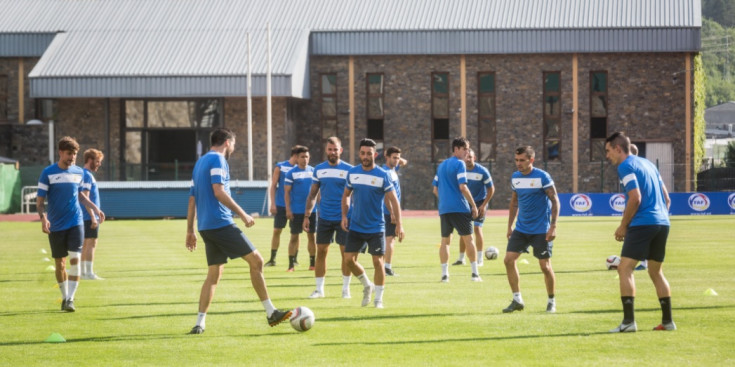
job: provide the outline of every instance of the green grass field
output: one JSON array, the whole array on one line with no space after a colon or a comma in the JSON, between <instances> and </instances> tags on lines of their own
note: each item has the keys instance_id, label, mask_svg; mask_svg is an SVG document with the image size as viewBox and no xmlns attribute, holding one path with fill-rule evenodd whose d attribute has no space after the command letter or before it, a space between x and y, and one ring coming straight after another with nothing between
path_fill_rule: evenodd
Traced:
<instances>
[{"instance_id":1,"label":"green grass field","mask_svg":"<svg viewBox=\"0 0 735 367\"><path fill-rule=\"evenodd\" d=\"M672 288L673 315L679 330L674 332L654 332L649 330L660 322L660 310L652 284L644 272L637 272L636 316L640 332L632 334L607 334L622 318L616 272L604 270L605 257L619 253L620 245L612 239L618 221L614 218L561 218L552 262L557 276L557 314L546 314L543 277L533 256L524 255L530 264L519 264L526 311L503 315L501 311L512 299L501 260L487 261L481 271L484 283L471 283L469 266L451 267L451 283L440 283L438 218L406 219L407 239L397 247L394 267L399 276L387 279L384 310L360 306L361 284L353 278L351 299L340 298L339 252L335 246L329 256L326 286L327 298L315 300L306 299L315 287L304 240L296 273L285 273L287 235L283 235L278 267L265 269L271 297L278 308L306 306L314 310L317 320L313 330L299 334L286 323L270 329L261 305L250 285L247 264L240 259L228 264L207 318L207 331L201 335L186 335L196 320L198 294L207 269L203 245L193 254L184 249L184 220L108 221L102 228L95 269L106 281L83 281L76 296L77 313L58 312L60 295L41 249L48 250L47 236L41 232L39 223L0 223L0 295L0 366L44 365L49 366L178 365L421 366L478 365L605 365L624 363L643 365L735 365L735 221L733 217L673 217L665 269ZM506 217L489 218L484 228L486 245L497 246L504 256ZM246 233L264 255L268 257L272 219L260 218ZM67 343L43 343L51 332L59 332L67 339ZM373 275L369 257L361 255L360 260ZM707 288L713 288L720 296L704 296ZM451 261L455 260L459 248L453 243Z\"/></svg>"}]
</instances>

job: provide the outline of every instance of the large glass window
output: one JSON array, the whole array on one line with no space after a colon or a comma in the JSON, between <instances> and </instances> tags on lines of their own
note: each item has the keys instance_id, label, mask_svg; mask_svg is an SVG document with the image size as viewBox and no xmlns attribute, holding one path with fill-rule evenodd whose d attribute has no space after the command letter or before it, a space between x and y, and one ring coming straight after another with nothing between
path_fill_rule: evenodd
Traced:
<instances>
[{"instance_id":1,"label":"large glass window","mask_svg":"<svg viewBox=\"0 0 735 367\"><path fill-rule=\"evenodd\" d=\"M432 156L432 161L440 161L446 158L450 152L450 140L449 117L449 74L436 72L432 74Z\"/></svg>"},{"instance_id":2,"label":"large glass window","mask_svg":"<svg viewBox=\"0 0 735 367\"><path fill-rule=\"evenodd\" d=\"M7 121L8 119L8 75L0 75L0 121Z\"/></svg>"},{"instance_id":3,"label":"large glass window","mask_svg":"<svg viewBox=\"0 0 735 367\"><path fill-rule=\"evenodd\" d=\"M384 149L384 75L375 73L367 73L367 137L376 141L377 144L376 149L381 157Z\"/></svg>"},{"instance_id":4,"label":"large glass window","mask_svg":"<svg viewBox=\"0 0 735 367\"><path fill-rule=\"evenodd\" d=\"M543 72L543 119L544 145L543 158L547 161L559 160L561 149L560 143L561 137L561 83L560 72Z\"/></svg>"},{"instance_id":5,"label":"large glass window","mask_svg":"<svg viewBox=\"0 0 735 367\"><path fill-rule=\"evenodd\" d=\"M123 128L124 132L122 144L125 158L121 163L121 175L127 180L190 180L193 167L197 159L209 149L209 135L212 128L222 126L222 99L198 99L169 101L161 100L124 100L125 119Z\"/></svg>"},{"instance_id":6,"label":"large glass window","mask_svg":"<svg viewBox=\"0 0 735 367\"><path fill-rule=\"evenodd\" d=\"M478 125L479 149L477 156L479 161L489 161L495 158L496 134L496 118L495 87L495 73L491 72L483 72L478 74Z\"/></svg>"},{"instance_id":7,"label":"large glass window","mask_svg":"<svg viewBox=\"0 0 735 367\"><path fill-rule=\"evenodd\" d=\"M607 90L608 76L607 71L594 71L590 73L590 159L593 161L600 161L605 159L605 140L607 136L608 98Z\"/></svg>"},{"instance_id":8,"label":"large glass window","mask_svg":"<svg viewBox=\"0 0 735 367\"><path fill-rule=\"evenodd\" d=\"M337 95L336 74L321 74L320 78L321 104L322 137L324 139L333 136L337 136L338 132L337 127Z\"/></svg>"}]
</instances>

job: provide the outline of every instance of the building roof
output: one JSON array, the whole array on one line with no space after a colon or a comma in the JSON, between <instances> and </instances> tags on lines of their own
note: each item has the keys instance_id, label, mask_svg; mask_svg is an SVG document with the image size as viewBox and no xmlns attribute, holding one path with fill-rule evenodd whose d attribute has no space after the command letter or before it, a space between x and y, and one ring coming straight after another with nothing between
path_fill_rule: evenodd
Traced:
<instances>
[{"instance_id":1,"label":"building roof","mask_svg":"<svg viewBox=\"0 0 735 367\"><path fill-rule=\"evenodd\" d=\"M734 129L735 127L735 100L705 109L705 118L706 126L705 133L708 138L730 138L735 137Z\"/></svg>"},{"instance_id":2,"label":"building roof","mask_svg":"<svg viewBox=\"0 0 735 367\"><path fill-rule=\"evenodd\" d=\"M266 52L265 29L268 23L272 27L273 95L308 98L308 55L471 54L589 52L691 52L700 50L701 0L271 0L0 0L0 57L42 57L30 75L32 97L123 97L226 96L245 95L245 76L247 72L246 34L251 33L255 95L265 95Z\"/></svg>"}]
</instances>

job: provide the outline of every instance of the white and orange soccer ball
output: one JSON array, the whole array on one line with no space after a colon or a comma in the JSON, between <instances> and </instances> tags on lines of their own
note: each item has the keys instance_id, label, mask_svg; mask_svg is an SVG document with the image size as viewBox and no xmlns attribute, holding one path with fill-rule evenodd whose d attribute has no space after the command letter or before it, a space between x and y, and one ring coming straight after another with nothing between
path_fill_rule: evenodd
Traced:
<instances>
[{"instance_id":1,"label":"white and orange soccer ball","mask_svg":"<svg viewBox=\"0 0 735 367\"><path fill-rule=\"evenodd\" d=\"M621 260L619 256L615 255L610 255L606 260L606 266L608 270L613 270L617 269L620 264Z\"/></svg>"},{"instance_id":2,"label":"white and orange soccer ball","mask_svg":"<svg viewBox=\"0 0 735 367\"><path fill-rule=\"evenodd\" d=\"M312 328L315 320L315 316L313 312L309 308L302 306L293 309L290 319L290 322L293 328L299 332L303 332L307 331Z\"/></svg>"}]
</instances>

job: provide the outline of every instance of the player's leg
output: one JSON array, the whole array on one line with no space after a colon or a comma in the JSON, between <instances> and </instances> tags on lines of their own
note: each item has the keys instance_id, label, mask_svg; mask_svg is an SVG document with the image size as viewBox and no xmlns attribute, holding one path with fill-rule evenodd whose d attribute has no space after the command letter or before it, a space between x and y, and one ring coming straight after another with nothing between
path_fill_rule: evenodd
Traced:
<instances>
[{"instance_id":1,"label":"player's leg","mask_svg":"<svg viewBox=\"0 0 735 367\"><path fill-rule=\"evenodd\" d=\"M655 330L676 330L676 326L672 319L671 304L671 291L669 283L663 273L662 266L665 255L666 244L669 230L669 226L659 226L659 231L652 241L649 252L649 258L650 258L648 270L649 275L655 286L662 312L662 323L653 329Z\"/></svg>"},{"instance_id":2,"label":"player's leg","mask_svg":"<svg viewBox=\"0 0 735 367\"><path fill-rule=\"evenodd\" d=\"M484 237L482 227L483 222L479 222L475 221L473 228L474 230L475 244L477 256L477 260L478 266L483 266L484 264L483 247L484 249Z\"/></svg>"},{"instance_id":3,"label":"player's leg","mask_svg":"<svg viewBox=\"0 0 735 367\"><path fill-rule=\"evenodd\" d=\"M533 254L539 261L539 265L541 270L544 275L545 284L548 297L546 311L549 313L556 313L555 292L555 274L552 267L551 261L553 245L553 241L546 241L546 234L536 234L531 236L531 238L533 249Z\"/></svg>"},{"instance_id":4,"label":"player's leg","mask_svg":"<svg viewBox=\"0 0 735 367\"><path fill-rule=\"evenodd\" d=\"M351 230L347 235L345 250L345 261L352 274L354 274L363 286L363 297L362 306L365 306L370 303L371 298L374 287L367 276L363 267L357 261L358 255L363 249L367 245L362 235Z\"/></svg>"},{"instance_id":5,"label":"player's leg","mask_svg":"<svg viewBox=\"0 0 735 367\"><path fill-rule=\"evenodd\" d=\"M368 251L372 256L372 260L374 268L375 300L374 304L376 308L383 308L383 297L385 282L384 254L386 246L384 233L379 233L369 236L368 241Z\"/></svg>"},{"instance_id":6,"label":"player's leg","mask_svg":"<svg viewBox=\"0 0 735 367\"><path fill-rule=\"evenodd\" d=\"M310 263L309 270L315 270L316 246L316 241L315 237L317 221L315 212L310 215L309 220L310 218L310 224L309 229L307 232L307 249L309 253L310 259ZM303 227L303 220L302 225Z\"/></svg>"},{"instance_id":7,"label":"player's leg","mask_svg":"<svg viewBox=\"0 0 735 367\"><path fill-rule=\"evenodd\" d=\"M451 223L448 218L448 214L441 214L440 217L441 237L441 241L439 251L439 255L442 272L441 282L449 282L448 260L449 262L450 253L451 235L454 229Z\"/></svg>"},{"instance_id":8,"label":"player's leg","mask_svg":"<svg viewBox=\"0 0 735 367\"><path fill-rule=\"evenodd\" d=\"M526 251L529 245L525 235L517 231L513 231L508 243L504 260L504 264L506 269L506 273L511 290L513 294L513 299L510 305L503 310L504 313L508 313L516 311L520 311L524 309L524 304L520 289L520 278L517 266L517 261L522 252Z\"/></svg>"},{"instance_id":9,"label":"player's leg","mask_svg":"<svg viewBox=\"0 0 735 367\"><path fill-rule=\"evenodd\" d=\"M296 262L296 258L297 254L300 244L300 235L303 231L302 225L303 223L303 215L294 214L294 218L289 221L290 231L291 235L290 236L288 253L289 255L289 264L287 272L293 272Z\"/></svg>"},{"instance_id":10,"label":"player's leg","mask_svg":"<svg viewBox=\"0 0 735 367\"><path fill-rule=\"evenodd\" d=\"M82 251L82 278L86 280L103 280L95 274L93 266L94 257L97 244L99 226L93 229L91 227L91 221L84 221L84 239Z\"/></svg>"},{"instance_id":11,"label":"player's leg","mask_svg":"<svg viewBox=\"0 0 735 367\"><path fill-rule=\"evenodd\" d=\"M72 227L67 230L67 246L69 263L67 268L68 280L68 297L66 305L66 311L71 312L75 312L74 299L81 276L81 255L84 239L84 228L82 224L78 226Z\"/></svg>"},{"instance_id":12,"label":"player's leg","mask_svg":"<svg viewBox=\"0 0 735 367\"><path fill-rule=\"evenodd\" d=\"M321 298L325 296L324 285L326 270L327 257L329 248L329 243L325 244L317 244L317 246L314 271L315 271L315 275L316 289L309 298Z\"/></svg>"},{"instance_id":13,"label":"player's leg","mask_svg":"<svg viewBox=\"0 0 735 367\"><path fill-rule=\"evenodd\" d=\"M272 238L271 243L271 255L269 261L264 265L267 267L276 265L276 257L280 244L280 238L283 228L285 228L287 223L286 212L284 207L277 207L277 211L274 220L274 226Z\"/></svg>"},{"instance_id":14,"label":"player's leg","mask_svg":"<svg viewBox=\"0 0 735 367\"><path fill-rule=\"evenodd\" d=\"M343 282L342 289L342 298L351 298L350 286L351 282L351 276L352 278L351 272L346 262L345 263L346 258L345 251L345 245L339 245L340 252L341 256L341 269Z\"/></svg>"},{"instance_id":15,"label":"player's leg","mask_svg":"<svg viewBox=\"0 0 735 367\"><path fill-rule=\"evenodd\" d=\"M392 261L394 249L395 241L395 234L396 228L395 224L391 222L391 215L389 214L384 216L385 224L385 243L384 266L386 275L391 276L395 276L392 268Z\"/></svg>"},{"instance_id":16,"label":"player's leg","mask_svg":"<svg viewBox=\"0 0 735 367\"><path fill-rule=\"evenodd\" d=\"M624 315L623 320L617 328L610 330L610 332L632 332L637 331L637 326L635 322L635 308L634 303L636 290L634 276L635 267L640 259L644 259L648 253L651 240L654 234L650 229L651 226L636 226L634 227L628 227L621 252L621 261L617 270L619 278L619 286L622 306Z\"/></svg>"},{"instance_id":17,"label":"player's leg","mask_svg":"<svg viewBox=\"0 0 735 367\"><path fill-rule=\"evenodd\" d=\"M460 237L459 244L459 255L457 261L456 261L451 265L463 265L465 264L465 260L466 248L465 244L463 241L462 237ZM450 240L451 242L451 237Z\"/></svg>"},{"instance_id":18,"label":"player's leg","mask_svg":"<svg viewBox=\"0 0 735 367\"><path fill-rule=\"evenodd\" d=\"M66 231L58 231L54 232L50 232L48 235L52 258L54 258L55 270L55 275L62 297L61 309L63 312L66 308L66 301L68 298L68 275L66 271L66 257L68 256L68 252L66 244Z\"/></svg>"},{"instance_id":19,"label":"player's leg","mask_svg":"<svg viewBox=\"0 0 735 367\"><path fill-rule=\"evenodd\" d=\"M456 228L464 243L466 248L466 253L471 265L471 281L482 281L479 275L477 264L477 255L473 237L473 221L471 215L468 213L451 213L449 218L454 228Z\"/></svg>"},{"instance_id":20,"label":"player's leg","mask_svg":"<svg viewBox=\"0 0 735 367\"><path fill-rule=\"evenodd\" d=\"M220 280L224 268L224 264L216 264L208 266L208 272L200 292L199 305L197 319L195 326L190 332L192 334L199 334L203 333L206 327L206 315L213 299L216 288Z\"/></svg>"}]
</instances>

